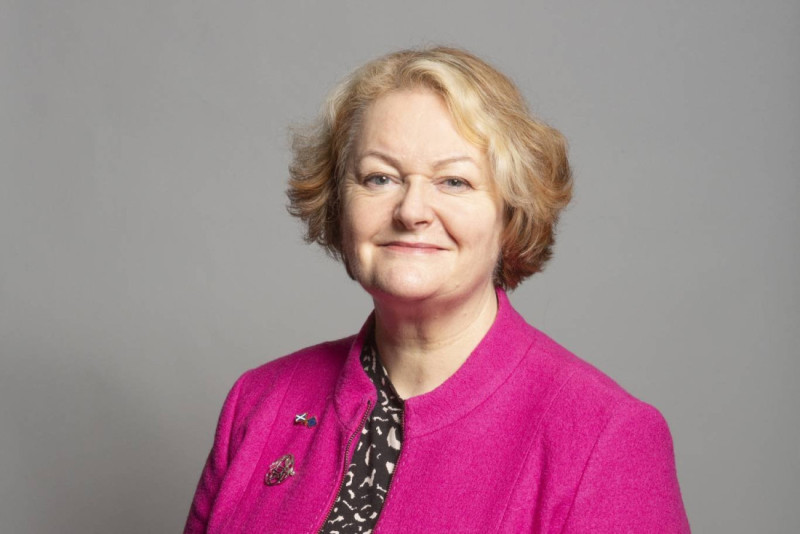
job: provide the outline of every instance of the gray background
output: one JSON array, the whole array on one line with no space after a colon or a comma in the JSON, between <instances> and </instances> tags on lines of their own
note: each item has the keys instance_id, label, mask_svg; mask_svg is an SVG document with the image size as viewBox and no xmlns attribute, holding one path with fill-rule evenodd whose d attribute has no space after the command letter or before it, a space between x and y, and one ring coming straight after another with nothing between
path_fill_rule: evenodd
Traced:
<instances>
[{"instance_id":1,"label":"gray background","mask_svg":"<svg viewBox=\"0 0 800 534\"><path fill-rule=\"evenodd\" d=\"M289 124L311 119L332 83L365 60L400 47L440 42L465 46L496 64L518 82L536 112L562 130L570 140L578 194L563 218L555 259L546 271L515 291L511 299L528 320L659 408L671 424L685 503L695 532L796 532L800 527L800 400L797 387L800 304L800 5L797 1L459 2L218 2L179 0L140 2L4 0L0 4L0 524L3 533L175 532L181 529L226 391L241 371L306 345L354 333L371 307L364 293L319 251L302 243L298 224L284 212Z\"/></svg>"}]
</instances>

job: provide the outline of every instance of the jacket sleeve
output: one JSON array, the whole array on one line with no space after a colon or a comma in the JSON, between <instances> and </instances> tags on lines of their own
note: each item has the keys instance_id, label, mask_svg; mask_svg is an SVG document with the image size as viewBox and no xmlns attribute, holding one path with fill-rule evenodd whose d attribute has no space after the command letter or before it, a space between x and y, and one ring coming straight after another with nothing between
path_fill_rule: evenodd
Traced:
<instances>
[{"instance_id":1,"label":"jacket sleeve","mask_svg":"<svg viewBox=\"0 0 800 534\"><path fill-rule=\"evenodd\" d=\"M584 469L563 532L569 534L589 532L662 533L689 533L690 529L684 508L677 479L671 436L665 420L655 408L635 400L631 402L623 401L611 417L595 443Z\"/></svg>"},{"instance_id":2,"label":"jacket sleeve","mask_svg":"<svg viewBox=\"0 0 800 534\"><path fill-rule=\"evenodd\" d=\"M212 448L207 459L198 484L184 530L184 534L204 533L213 507L223 479L227 471L231 455L231 439L233 434L236 410L242 384L248 373L244 373L236 382L225 400L218 422Z\"/></svg>"}]
</instances>

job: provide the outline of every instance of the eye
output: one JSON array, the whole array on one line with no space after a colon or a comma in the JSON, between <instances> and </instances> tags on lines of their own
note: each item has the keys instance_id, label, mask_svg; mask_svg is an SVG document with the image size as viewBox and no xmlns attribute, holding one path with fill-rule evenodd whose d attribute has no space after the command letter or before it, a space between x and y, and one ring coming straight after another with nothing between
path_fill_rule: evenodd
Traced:
<instances>
[{"instance_id":1,"label":"eye","mask_svg":"<svg viewBox=\"0 0 800 534\"><path fill-rule=\"evenodd\" d=\"M382 186L389 185L392 181L391 177L385 174L378 173L367 176L364 180L364 184L370 186Z\"/></svg>"},{"instance_id":2,"label":"eye","mask_svg":"<svg viewBox=\"0 0 800 534\"><path fill-rule=\"evenodd\" d=\"M450 177L443 180L441 183L445 188L453 190L465 190L471 188L470 184L465 180L461 178L454 177Z\"/></svg>"}]
</instances>

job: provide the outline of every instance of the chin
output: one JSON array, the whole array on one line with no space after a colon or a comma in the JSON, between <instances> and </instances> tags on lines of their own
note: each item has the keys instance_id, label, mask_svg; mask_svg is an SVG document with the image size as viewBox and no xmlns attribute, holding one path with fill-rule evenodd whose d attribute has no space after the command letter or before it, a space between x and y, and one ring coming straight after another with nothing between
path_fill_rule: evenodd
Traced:
<instances>
[{"instance_id":1,"label":"chin","mask_svg":"<svg viewBox=\"0 0 800 534\"><path fill-rule=\"evenodd\" d=\"M378 277L377 279L360 281L363 288L375 298L379 298L386 297L399 300L414 301L419 301L435 297L447 292L440 280L432 280L421 277L409 276L401 277Z\"/></svg>"}]
</instances>

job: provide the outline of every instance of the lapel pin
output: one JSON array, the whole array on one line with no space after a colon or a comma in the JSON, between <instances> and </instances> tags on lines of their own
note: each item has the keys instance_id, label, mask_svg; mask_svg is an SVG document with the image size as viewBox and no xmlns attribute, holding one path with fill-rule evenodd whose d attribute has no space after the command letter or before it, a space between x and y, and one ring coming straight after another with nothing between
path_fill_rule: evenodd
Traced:
<instances>
[{"instance_id":1,"label":"lapel pin","mask_svg":"<svg viewBox=\"0 0 800 534\"><path fill-rule=\"evenodd\" d=\"M317 420L316 416L311 416L306 412L295 415L294 425L302 425L311 428L315 427L317 424Z\"/></svg>"},{"instance_id":2,"label":"lapel pin","mask_svg":"<svg viewBox=\"0 0 800 534\"><path fill-rule=\"evenodd\" d=\"M280 484L287 478L295 475L294 464L294 458L292 454L286 454L281 457L270 465L270 467L265 477L265 485L272 486Z\"/></svg>"}]
</instances>

